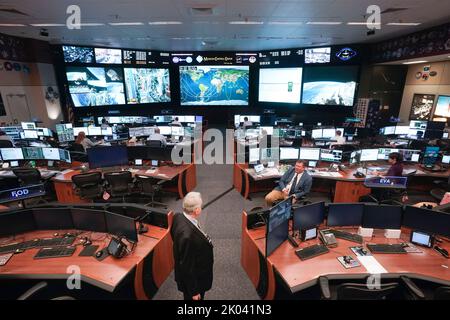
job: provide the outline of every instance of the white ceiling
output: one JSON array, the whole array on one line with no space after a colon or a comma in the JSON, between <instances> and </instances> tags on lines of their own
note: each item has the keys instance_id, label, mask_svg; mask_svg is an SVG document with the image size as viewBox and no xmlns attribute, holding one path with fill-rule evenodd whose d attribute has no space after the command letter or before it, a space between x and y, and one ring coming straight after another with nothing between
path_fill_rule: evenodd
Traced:
<instances>
[{"instance_id":1,"label":"white ceiling","mask_svg":"<svg viewBox=\"0 0 450 320\"><path fill-rule=\"evenodd\" d=\"M420 30L450 21L450 0L252 0L89 0L17 0L13 1L0 1L0 10L13 8L27 15L0 12L0 24L22 24L26 26L0 26L0 32L18 36L24 36L59 43L112 46L161 50L258 50L301 47L314 45L375 42ZM348 25L347 22L365 22L366 7L373 4L379 5L382 11L391 8L408 8L405 10L382 14L381 29L371 36L366 35L368 28L364 25ZM79 30L69 30L65 25L67 17L66 8L73 3L81 7L81 23L100 23L105 25L95 26L86 26ZM193 15L190 8L210 6L214 14L207 16ZM40 28L30 24L49 24L63 24L63 26L45 27L49 33L49 37L39 36ZM420 22L419 26L398 26L386 25L390 22ZM140 22L144 25L126 26L113 26L109 24L118 22ZM152 25L148 23L157 21L176 21L182 23L175 25ZM263 24L232 25L230 21L255 21ZM343 22L339 25L312 25L307 22L331 22ZM278 22L295 24L272 24Z\"/></svg>"}]
</instances>

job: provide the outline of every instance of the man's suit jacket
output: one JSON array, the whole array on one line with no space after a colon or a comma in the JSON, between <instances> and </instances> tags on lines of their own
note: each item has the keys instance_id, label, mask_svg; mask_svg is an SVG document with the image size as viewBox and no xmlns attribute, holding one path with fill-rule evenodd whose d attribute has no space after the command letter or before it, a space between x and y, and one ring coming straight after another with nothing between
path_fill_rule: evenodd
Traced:
<instances>
[{"instance_id":1,"label":"man's suit jacket","mask_svg":"<svg viewBox=\"0 0 450 320\"><path fill-rule=\"evenodd\" d=\"M294 187L293 185L294 191L293 195L294 194L297 199L307 195L310 191L312 184L312 178L305 170L299 182L298 180L297 183ZM286 172L281 178L278 185L275 189L281 191L287 186L294 176L295 175L295 171L294 167L290 167Z\"/></svg>"},{"instance_id":2,"label":"man's suit jacket","mask_svg":"<svg viewBox=\"0 0 450 320\"><path fill-rule=\"evenodd\" d=\"M213 247L204 234L190 221L181 213L176 213L173 219L173 223L171 229L171 234L173 241L173 252L175 263L175 281L177 282L178 290L186 294L191 297L200 293L203 293L211 288L213 279L213 265L214 261L213 254Z\"/></svg>"}]
</instances>

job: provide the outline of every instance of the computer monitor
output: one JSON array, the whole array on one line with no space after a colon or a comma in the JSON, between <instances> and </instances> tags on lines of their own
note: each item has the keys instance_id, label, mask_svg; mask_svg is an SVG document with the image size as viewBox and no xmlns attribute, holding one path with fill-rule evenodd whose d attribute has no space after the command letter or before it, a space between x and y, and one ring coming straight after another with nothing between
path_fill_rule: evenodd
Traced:
<instances>
[{"instance_id":1,"label":"computer monitor","mask_svg":"<svg viewBox=\"0 0 450 320\"><path fill-rule=\"evenodd\" d=\"M331 203L328 205L328 209L327 226L359 226L362 224L362 220L364 209L364 204L360 203Z\"/></svg>"},{"instance_id":2,"label":"computer monitor","mask_svg":"<svg viewBox=\"0 0 450 320\"><path fill-rule=\"evenodd\" d=\"M436 211L412 206L406 206L403 217L403 221L402 226L408 227L412 229L439 235L447 237L450 237L450 214L445 212L440 211Z\"/></svg>"},{"instance_id":3,"label":"computer monitor","mask_svg":"<svg viewBox=\"0 0 450 320\"><path fill-rule=\"evenodd\" d=\"M185 116L184 118L184 122L189 123L195 123L195 116Z\"/></svg>"},{"instance_id":4,"label":"computer monitor","mask_svg":"<svg viewBox=\"0 0 450 320\"><path fill-rule=\"evenodd\" d=\"M34 122L21 122L22 129L27 130L35 130L36 128L36 126Z\"/></svg>"},{"instance_id":5,"label":"computer monitor","mask_svg":"<svg viewBox=\"0 0 450 320\"><path fill-rule=\"evenodd\" d=\"M184 136L184 128L182 127L176 126L172 126L171 129L171 134L174 136Z\"/></svg>"},{"instance_id":6,"label":"computer monitor","mask_svg":"<svg viewBox=\"0 0 450 320\"><path fill-rule=\"evenodd\" d=\"M60 155L59 149L57 148L42 148L43 155L45 160L61 160Z\"/></svg>"},{"instance_id":7,"label":"computer monitor","mask_svg":"<svg viewBox=\"0 0 450 320\"><path fill-rule=\"evenodd\" d=\"M73 130L74 136L78 136L80 132L84 132L87 136L88 134L88 128L86 127L74 127Z\"/></svg>"},{"instance_id":8,"label":"computer monitor","mask_svg":"<svg viewBox=\"0 0 450 320\"><path fill-rule=\"evenodd\" d=\"M59 142L64 142L73 141L74 139L74 133L72 123L68 123L64 124L56 124L56 130L58 137Z\"/></svg>"},{"instance_id":9,"label":"computer monitor","mask_svg":"<svg viewBox=\"0 0 450 320\"><path fill-rule=\"evenodd\" d=\"M418 163L420 158L421 152L420 150L401 149L398 150L398 151L403 157L403 162L409 162Z\"/></svg>"},{"instance_id":10,"label":"computer monitor","mask_svg":"<svg viewBox=\"0 0 450 320\"><path fill-rule=\"evenodd\" d=\"M275 161L279 160L279 148L261 148L260 151L261 151L260 160L263 161Z\"/></svg>"},{"instance_id":11,"label":"computer monitor","mask_svg":"<svg viewBox=\"0 0 450 320\"><path fill-rule=\"evenodd\" d=\"M420 129L425 130L427 127L427 121L425 121L411 120L409 126L412 129Z\"/></svg>"},{"instance_id":12,"label":"computer monitor","mask_svg":"<svg viewBox=\"0 0 450 320\"><path fill-rule=\"evenodd\" d=\"M260 161L260 148L250 148L249 151L249 163L255 163L259 161Z\"/></svg>"},{"instance_id":13,"label":"computer monitor","mask_svg":"<svg viewBox=\"0 0 450 320\"><path fill-rule=\"evenodd\" d=\"M101 135L106 136L111 136L113 133L112 127L101 128L100 126L101 130Z\"/></svg>"},{"instance_id":14,"label":"computer monitor","mask_svg":"<svg viewBox=\"0 0 450 320\"><path fill-rule=\"evenodd\" d=\"M109 147L96 147L87 149L87 154L89 163L89 167L92 169L106 167L114 166L127 165L128 161L127 146L111 146Z\"/></svg>"},{"instance_id":15,"label":"computer monitor","mask_svg":"<svg viewBox=\"0 0 450 320\"><path fill-rule=\"evenodd\" d=\"M407 138L414 139L420 139L424 138L425 134L425 130L423 129L414 129L410 128L408 133Z\"/></svg>"},{"instance_id":16,"label":"computer monitor","mask_svg":"<svg viewBox=\"0 0 450 320\"><path fill-rule=\"evenodd\" d=\"M134 242L138 242L138 235L136 227L136 222L134 218L114 213L110 212L105 212L106 225L108 233L115 235L119 237L124 237L130 241Z\"/></svg>"},{"instance_id":17,"label":"computer monitor","mask_svg":"<svg viewBox=\"0 0 450 320\"><path fill-rule=\"evenodd\" d=\"M396 126L395 129L395 135L407 135L409 134L409 130L410 130L409 126Z\"/></svg>"},{"instance_id":18,"label":"computer monitor","mask_svg":"<svg viewBox=\"0 0 450 320\"><path fill-rule=\"evenodd\" d=\"M299 158L299 150L298 148L282 147L280 149L280 160L298 160Z\"/></svg>"},{"instance_id":19,"label":"computer monitor","mask_svg":"<svg viewBox=\"0 0 450 320\"><path fill-rule=\"evenodd\" d=\"M155 127L142 127L141 130L142 128L141 134L144 136L149 136L155 133Z\"/></svg>"},{"instance_id":20,"label":"computer monitor","mask_svg":"<svg viewBox=\"0 0 450 320\"><path fill-rule=\"evenodd\" d=\"M36 225L34 219L32 209L28 210L23 210L17 211L7 212L0 214L0 237L2 237L19 234L36 230Z\"/></svg>"},{"instance_id":21,"label":"computer monitor","mask_svg":"<svg viewBox=\"0 0 450 320\"><path fill-rule=\"evenodd\" d=\"M440 148L435 146L427 146L425 149L423 160L423 164L426 166L433 166L437 161L439 154L439 152Z\"/></svg>"},{"instance_id":22,"label":"computer monitor","mask_svg":"<svg viewBox=\"0 0 450 320\"><path fill-rule=\"evenodd\" d=\"M378 149L362 149L361 151L360 160L361 162L376 161L378 160Z\"/></svg>"},{"instance_id":23,"label":"computer monitor","mask_svg":"<svg viewBox=\"0 0 450 320\"><path fill-rule=\"evenodd\" d=\"M450 154L445 154L444 156L443 154L442 161L441 160L442 164L450 164Z\"/></svg>"},{"instance_id":24,"label":"computer monitor","mask_svg":"<svg viewBox=\"0 0 450 320\"><path fill-rule=\"evenodd\" d=\"M23 156L25 160L36 160L43 159L43 151L41 147L23 147L22 150Z\"/></svg>"},{"instance_id":25,"label":"computer monitor","mask_svg":"<svg viewBox=\"0 0 450 320\"><path fill-rule=\"evenodd\" d=\"M71 213L73 224L75 229L80 230L100 232L107 232L107 229L105 215L105 211L96 210L81 208L71 208Z\"/></svg>"},{"instance_id":26,"label":"computer monitor","mask_svg":"<svg viewBox=\"0 0 450 320\"><path fill-rule=\"evenodd\" d=\"M38 132L35 130L24 130L24 138L27 139L38 139Z\"/></svg>"},{"instance_id":27,"label":"computer monitor","mask_svg":"<svg viewBox=\"0 0 450 320\"><path fill-rule=\"evenodd\" d=\"M264 127L260 127L260 131L262 135L263 129L267 134L268 135L273 135L274 129L274 127L272 126L262 126Z\"/></svg>"},{"instance_id":28,"label":"computer monitor","mask_svg":"<svg viewBox=\"0 0 450 320\"><path fill-rule=\"evenodd\" d=\"M312 132L312 138L315 139L319 139L323 137L323 130L321 129L313 129Z\"/></svg>"},{"instance_id":29,"label":"computer monitor","mask_svg":"<svg viewBox=\"0 0 450 320\"><path fill-rule=\"evenodd\" d=\"M63 161L67 163L71 163L71 158L70 151L62 149L57 149L59 150L60 160L61 161Z\"/></svg>"},{"instance_id":30,"label":"computer monitor","mask_svg":"<svg viewBox=\"0 0 450 320\"><path fill-rule=\"evenodd\" d=\"M64 230L73 229L74 227L72 216L70 208L33 208L33 214L37 229L40 230Z\"/></svg>"},{"instance_id":31,"label":"computer monitor","mask_svg":"<svg viewBox=\"0 0 450 320\"><path fill-rule=\"evenodd\" d=\"M402 206L384 205L373 205L367 204L364 206L364 210L362 223L362 227L366 228L385 229L400 229L402 222Z\"/></svg>"},{"instance_id":32,"label":"computer monitor","mask_svg":"<svg viewBox=\"0 0 450 320\"><path fill-rule=\"evenodd\" d=\"M394 126L387 126L389 127L385 127L384 130L384 135L394 135L395 133L395 131L396 127Z\"/></svg>"},{"instance_id":33,"label":"computer monitor","mask_svg":"<svg viewBox=\"0 0 450 320\"><path fill-rule=\"evenodd\" d=\"M274 206L270 209L266 231L266 257L270 256L288 237L289 227L289 221L291 213L291 209L292 205L291 203L292 199L288 197L288 199L281 202Z\"/></svg>"},{"instance_id":34,"label":"computer monitor","mask_svg":"<svg viewBox=\"0 0 450 320\"><path fill-rule=\"evenodd\" d=\"M336 129L332 128L327 128L329 129L323 129L322 133L322 137L325 138L330 138L330 139L336 136Z\"/></svg>"},{"instance_id":35,"label":"computer monitor","mask_svg":"<svg viewBox=\"0 0 450 320\"><path fill-rule=\"evenodd\" d=\"M86 128L88 129L88 135L91 136L101 136L102 134L102 128L100 127L90 127Z\"/></svg>"},{"instance_id":36,"label":"computer monitor","mask_svg":"<svg viewBox=\"0 0 450 320\"><path fill-rule=\"evenodd\" d=\"M379 148L378 151L378 160L388 160L390 154L394 152L399 152L399 149L391 148Z\"/></svg>"},{"instance_id":37,"label":"computer monitor","mask_svg":"<svg viewBox=\"0 0 450 320\"><path fill-rule=\"evenodd\" d=\"M3 161L20 160L24 160L24 157L23 152L21 148L0 148L1 158L2 156Z\"/></svg>"},{"instance_id":38,"label":"computer monitor","mask_svg":"<svg viewBox=\"0 0 450 320\"><path fill-rule=\"evenodd\" d=\"M158 127L160 130L160 134L163 135L170 135L172 134L172 130L170 126L158 126Z\"/></svg>"},{"instance_id":39,"label":"computer monitor","mask_svg":"<svg viewBox=\"0 0 450 320\"><path fill-rule=\"evenodd\" d=\"M300 150L299 159L304 160L311 160L316 161L320 160L320 148L300 148Z\"/></svg>"},{"instance_id":40,"label":"computer monitor","mask_svg":"<svg viewBox=\"0 0 450 320\"><path fill-rule=\"evenodd\" d=\"M294 210L293 219L293 230L305 230L310 229L316 227L322 223L325 217L325 202L318 202L312 204L299 207Z\"/></svg>"},{"instance_id":41,"label":"computer monitor","mask_svg":"<svg viewBox=\"0 0 450 320\"><path fill-rule=\"evenodd\" d=\"M321 149L320 155L320 159L321 161L330 162L336 162L338 163L342 161L343 150L323 149Z\"/></svg>"}]
</instances>

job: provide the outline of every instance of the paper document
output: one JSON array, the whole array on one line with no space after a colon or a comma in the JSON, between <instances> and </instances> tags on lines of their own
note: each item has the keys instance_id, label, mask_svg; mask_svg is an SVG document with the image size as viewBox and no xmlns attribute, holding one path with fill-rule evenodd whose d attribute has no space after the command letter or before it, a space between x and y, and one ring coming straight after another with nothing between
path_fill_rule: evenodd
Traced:
<instances>
[{"instance_id":1,"label":"paper document","mask_svg":"<svg viewBox=\"0 0 450 320\"><path fill-rule=\"evenodd\" d=\"M70 169L66 169L66 170L60 172L60 174L64 174L62 175L67 174L72 172L75 170Z\"/></svg>"},{"instance_id":2,"label":"paper document","mask_svg":"<svg viewBox=\"0 0 450 320\"><path fill-rule=\"evenodd\" d=\"M357 256L357 258L370 274L376 274L387 273L387 270L376 260L374 256Z\"/></svg>"}]
</instances>

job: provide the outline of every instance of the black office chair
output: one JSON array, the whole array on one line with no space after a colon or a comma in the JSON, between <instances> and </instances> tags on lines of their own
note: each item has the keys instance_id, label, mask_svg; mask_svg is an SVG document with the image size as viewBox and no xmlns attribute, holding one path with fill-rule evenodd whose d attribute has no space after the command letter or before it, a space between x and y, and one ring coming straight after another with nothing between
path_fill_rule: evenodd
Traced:
<instances>
[{"instance_id":1,"label":"black office chair","mask_svg":"<svg viewBox=\"0 0 450 320\"><path fill-rule=\"evenodd\" d=\"M110 195L114 198L121 197L123 202L125 202L125 197L131 195L132 191L133 183L132 185L133 180L131 172L127 171L122 171L118 172L104 173L104 178L107 184L106 188Z\"/></svg>"},{"instance_id":2,"label":"black office chair","mask_svg":"<svg viewBox=\"0 0 450 320\"><path fill-rule=\"evenodd\" d=\"M85 149L84 149L83 145L74 142L74 144L73 142L69 148L69 151L73 151L78 152L85 153Z\"/></svg>"},{"instance_id":3,"label":"black office chair","mask_svg":"<svg viewBox=\"0 0 450 320\"><path fill-rule=\"evenodd\" d=\"M433 181L433 182L437 187L430 190L430 195L434 198L439 202L441 202L446 192L450 192L450 177L449 177L447 182L441 180Z\"/></svg>"},{"instance_id":4,"label":"black office chair","mask_svg":"<svg viewBox=\"0 0 450 320\"><path fill-rule=\"evenodd\" d=\"M434 300L450 300L450 287L447 287L443 286L438 288L437 288L434 293Z\"/></svg>"},{"instance_id":5,"label":"black office chair","mask_svg":"<svg viewBox=\"0 0 450 320\"><path fill-rule=\"evenodd\" d=\"M34 168L17 168L12 170L14 174L18 179L21 186L33 185L43 183L40 171L38 169Z\"/></svg>"},{"instance_id":6,"label":"black office chair","mask_svg":"<svg viewBox=\"0 0 450 320\"><path fill-rule=\"evenodd\" d=\"M136 175L135 177L138 188L140 194L151 198L151 202L145 204L146 206L150 206L152 207L156 205L162 207L166 209L168 207L164 203L155 201L155 196L160 196L162 191L162 185L165 181L150 177L140 175Z\"/></svg>"},{"instance_id":7,"label":"black office chair","mask_svg":"<svg viewBox=\"0 0 450 320\"><path fill-rule=\"evenodd\" d=\"M163 145L161 141L159 140L148 140L147 142L146 140L146 145L150 147L157 147L161 148Z\"/></svg>"},{"instance_id":8,"label":"black office chair","mask_svg":"<svg viewBox=\"0 0 450 320\"><path fill-rule=\"evenodd\" d=\"M43 281L36 284L29 289L17 298L17 300L33 300L31 299L38 300L74 300L76 299L70 296L59 296L51 298L48 297L49 293L45 290L48 289L48 283L44 281Z\"/></svg>"},{"instance_id":9,"label":"black office chair","mask_svg":"<svg viewBox=\"0 0 450 320\"><path fill-rule=\"evenodd\" d=\"M13 148L14 146L12 142L8 140L0 140L0 148Z\"/></svg>"},{"instance_id":10,"label":"black office chair","mask_svg":"<svg viewBox=\"0 0 450 320\"><path fill-rule=\"evenodd\" d=\"M102 176L100 172L93 172L89 173L85 173L79 174L72 176L72 181L76 188L76 192L80 197L80 198L94 201L99 200L102 196L104 191L103 184Z\"/></svg>"}]
</instances>

